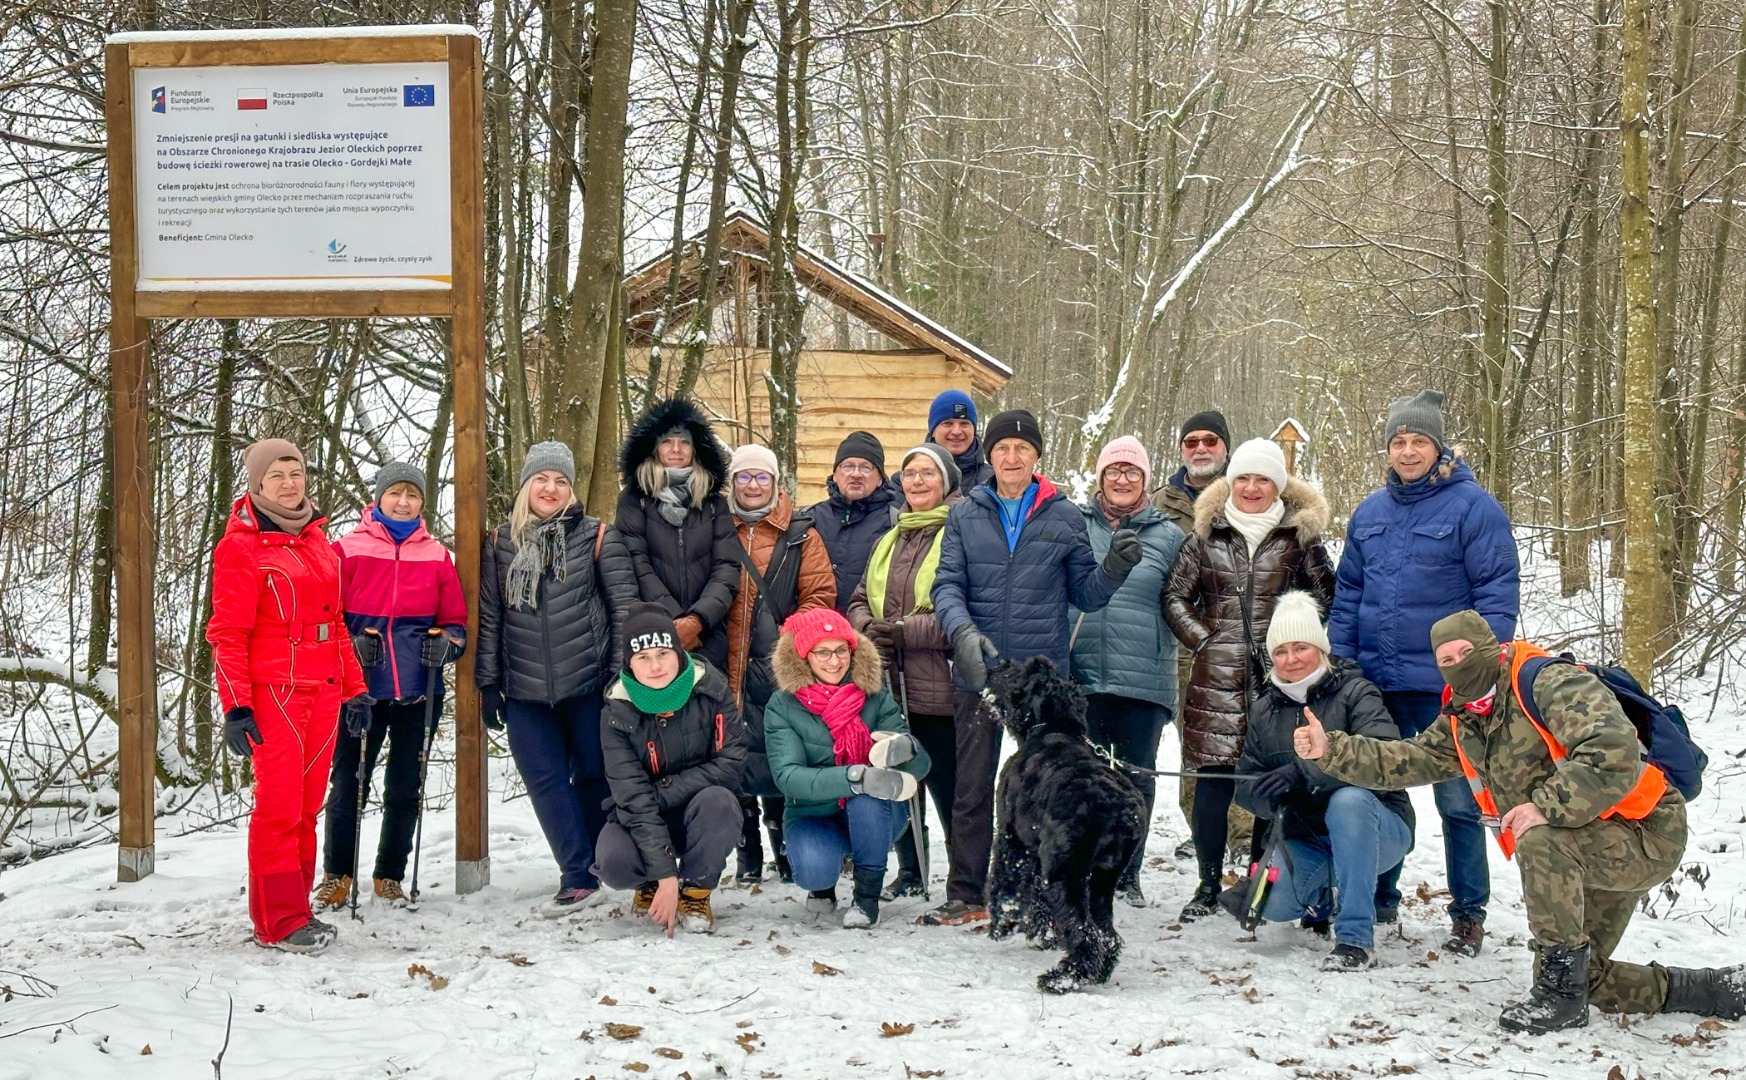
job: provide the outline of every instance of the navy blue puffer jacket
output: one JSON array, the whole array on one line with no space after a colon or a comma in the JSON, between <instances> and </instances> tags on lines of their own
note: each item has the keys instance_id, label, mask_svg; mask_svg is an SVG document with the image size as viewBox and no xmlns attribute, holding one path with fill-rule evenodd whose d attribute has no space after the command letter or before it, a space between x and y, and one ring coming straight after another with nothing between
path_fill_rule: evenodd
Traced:
<instances>
[{"instance_id":1,"label":"navy blue puffer jacket","mask_svg":"<svg viewBox=\"0 0 1746 1080\"><path fill-rule=\"evenodd\" d=\"M1083 514L1044 476L1036 476L1037 495L1014 548L1010 552L996 495L990 485L976 488L949 512L932 597L948 641L967 623L991 639L1003 659L1019 661L1035 656L1047 656L1062 670L1069 668L1069 604L1082 611L1097 611L1106 606L1122 582L1103 570L1091 548ZM955 672L954 683L960 690L969 688Z\"/></svg>"},{"instance_id":2,"label":"navy blue puffer jacket","mask_svg":"<svg viewBox=\"0 0 1746 1080\"><path fill-rule=\"evenodd\" d=\"M1327 624L1333 653L1357 661L1365 676L1385 691L1441 692L1445 683L1437 670L1430 642L1431 624L1452 613L1471 608L1483 615L1500 642L1513 639L1519 611L1519 561L1509 522L1500 504L1480 486L1471 470L1455 451L1448 451L1425 478L1404 484L1390 471L1387 485L1364 499L1350 519Z\"/></svg>"},{"instance_id":3,"label":"navy blue puffer jacket","mask_svg":"<svg viewBox=\"0 0 1746 1080\"><path fill-rule=\"evenodd\" d=\"M901 494L895 493L889 485L878 485L864 498L852 503L843 498L834 480L826 481L829 498L806 509L805 514L810 517L831 558L835 574L837 593L836 610L846 615L850 600L865 571L874 545L895 524L903 504Z\"/></svg>"}]
</instances>

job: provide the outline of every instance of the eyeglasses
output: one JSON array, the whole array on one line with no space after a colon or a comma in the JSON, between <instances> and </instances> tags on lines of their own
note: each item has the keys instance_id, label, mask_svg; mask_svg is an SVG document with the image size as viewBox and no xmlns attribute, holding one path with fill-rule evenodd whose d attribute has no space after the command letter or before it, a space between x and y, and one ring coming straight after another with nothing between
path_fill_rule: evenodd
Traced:
<instances>
[{"instance_id":1,"label":"eyeglasses","mask_svg":"<svg viewBox=\"0 0 1746 1080\"><path fill-rule=\"evenodd\" d=\"M940 473L937 469L917 470L906 469L899 474L901 481L905 483L920 482L940 479Z\"/></svg>"},{"instance_id":2,"label":"eyeglasses","mask_svg":"<svg viewBox=\"0 0 1746 1080\"><path fill-rule=\"evenodd\" d=\"M1138 482L1144 479L1144 472L1137 468L1112 468L1106 469L1104 475L1105 479L1117 479L1128 482Z\"/></svg>"},{"instance_id":3,"label":"eyeglasses","mask_svg":"<svg viewBox=\"0 0 1746 1080\"><path fill-rule=\"evenodd\" d=\"M771 474L762 472L739 472L734 475L734 481L741 485L762 487L773 483L774 478Z\"/></svg>"},{"instance_id":4,"label":"eyeglasses","mask_svg":"<svg viewBox=\"0 0 1746 1080\"><path fill-rule=\"evenodd\" d=\"M1224 441L1217 435L1209 436L1191 436L1183 438L1180 445L1185 449L1194 449L1200 447L1215 448Z\"/></svg>"},{"instance_id":5,"label":"eyeglasses","mask_svg":"<svg viewBox=\"0 0 1746 1080\"><path fill-rule=\"evenodd\" d=\"M837 466L837 470L850 475L871 475L877 472L876 467L870 464L856 464L846 462Z\"/></svg>"},{"instance_id":6,"label":"eyeglasses","mask_svg":"<svg viewBox=\"0 0 1746 1080\"><path fill-rule=\"evenodd\" d=\"M844 645L832 649L816 648L807 655L810 660L820 663L831 661L845 661L850 657L851 651L848 646Z\"/></svg>"}]
</instances>

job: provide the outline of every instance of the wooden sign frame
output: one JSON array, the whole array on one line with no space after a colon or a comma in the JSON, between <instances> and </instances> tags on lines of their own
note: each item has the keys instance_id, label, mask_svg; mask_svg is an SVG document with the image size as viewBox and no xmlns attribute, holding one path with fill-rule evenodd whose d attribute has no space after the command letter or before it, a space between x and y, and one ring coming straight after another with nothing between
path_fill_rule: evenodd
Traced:
<instances>
[{"instance_id":1,"label":"wooden sign frame","mask_svg":"<svg viewBox=\"0 0 1746 1080\"><path fill-rule=\"evenodd\" d=\"M150 319L159 318L352 318L414 316L448 318L454 379L455 555L467 602L469 640L476 640L478 581L486 499L482 59L478 33L465 25L273 31L129 33L109 37L105 50L111 256L111 379L115 480L117 626L120 723L120 840L118 880L137 881L152 873L155 865L154 812L157 711L154 612L155 535L152 491ZM448 289L229 291L213 290L138 290L138 242L135 193L133 68L447 62L450 94L451 281ZM456 672L456 891L473 892L489 883L485 745L470 648L460 661Z\"/></svg>"}]
</instances>

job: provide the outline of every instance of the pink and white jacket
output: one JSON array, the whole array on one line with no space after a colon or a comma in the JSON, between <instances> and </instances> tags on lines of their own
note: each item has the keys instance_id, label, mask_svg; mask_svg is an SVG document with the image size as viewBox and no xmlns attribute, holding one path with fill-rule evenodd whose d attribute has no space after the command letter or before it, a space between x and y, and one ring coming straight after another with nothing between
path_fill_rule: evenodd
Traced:
<instances>
[{"instance_id":1,"label":"pink and white jacket","mask_svg":"<svg viewBox=\"0 0 1746 1080\"><path fill-rule=\"evenodd\" d=\"M431 627L442 627L453 640L465 641L466 604L451 552L419 524L403 543L396 544L386 528L375 519L372 506L366 506L357 528L333 544L341 562L341 585L345 622L354 640L367 629L374 629L384 642L381 663L364 671L370 694L378 700L415 700L424 696L427 674L420 660L421 645Z\"/></svg>"}]
</instances>

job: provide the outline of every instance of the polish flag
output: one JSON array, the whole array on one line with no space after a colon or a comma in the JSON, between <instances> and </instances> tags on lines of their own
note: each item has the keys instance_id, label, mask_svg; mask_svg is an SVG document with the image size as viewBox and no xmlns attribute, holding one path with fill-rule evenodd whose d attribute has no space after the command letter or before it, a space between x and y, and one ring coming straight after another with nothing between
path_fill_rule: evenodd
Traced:
<instances>
[{"instance_id":1,"label":"polish flag","mask_svg":"<svg viewBox=\"0 0 1746 1080\"><path fill-rule=\"evenodd\" d=\"M238 89L237 109L242 110L266 110L268 106L268 91L264 88Z\"/></svg>"}]
</instances>

